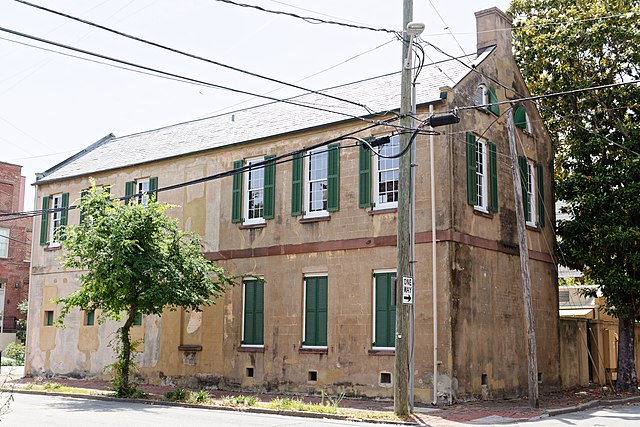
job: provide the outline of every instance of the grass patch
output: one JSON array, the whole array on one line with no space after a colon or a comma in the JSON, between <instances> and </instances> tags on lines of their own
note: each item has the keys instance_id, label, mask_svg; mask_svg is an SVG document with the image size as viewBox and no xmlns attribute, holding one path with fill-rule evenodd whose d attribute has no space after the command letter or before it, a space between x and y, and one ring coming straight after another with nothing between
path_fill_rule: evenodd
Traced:
<instances>
[{"instance_id":1,"label":"grass patch","mask_svg":"<svg viewBox=\"0 0 640 427\"><path fill-rule=\"evenodd\" d=\"M226 406L255 406L258 400L255 396L248 396L240 395L238 396L225 396L223 399L222 404Z\"/></svg>"},{"instance_id":2,"label":"grass patch","mask_svg":"<svg viewBox=\"0 0 640 427\"><path fill-rule=\"evenodd\" d=\"M194 393L193 391L189 393L188 401L194 403L205 403L209 401L210 397L209 393L206 390L202 389Z\"/></svg>"}]
</instances>

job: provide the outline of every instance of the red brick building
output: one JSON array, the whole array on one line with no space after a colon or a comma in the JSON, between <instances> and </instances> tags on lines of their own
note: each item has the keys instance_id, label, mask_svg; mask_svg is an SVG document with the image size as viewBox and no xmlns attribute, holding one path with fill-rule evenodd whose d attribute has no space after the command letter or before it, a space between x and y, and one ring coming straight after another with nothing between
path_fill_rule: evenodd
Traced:
<instances>
[{"instance_id":1,"label":"red brick building","mask_svg":"<svg viewBox=\"0 0 640 427\"><path fill-rule=\"evenodd\" d=\"M32 218L9 216L3 214L23 211L26 179L21 173L21 166L8 163L0 162L0 216L0 258L0 295L2 299L0 307L4 311L3 322L3 332L16 332L17 320L26 317L18 311L17 305L28 297L30 261L32 232Z\"/></svg>"}]
</instances>

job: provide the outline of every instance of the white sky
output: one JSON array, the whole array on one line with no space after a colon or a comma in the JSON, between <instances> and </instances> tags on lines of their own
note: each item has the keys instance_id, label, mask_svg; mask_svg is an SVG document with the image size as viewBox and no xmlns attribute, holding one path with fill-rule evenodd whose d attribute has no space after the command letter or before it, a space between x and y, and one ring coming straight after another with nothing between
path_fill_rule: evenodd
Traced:
<instances>
[{"instance_id":1,"label":"white sky","mask_svg":"<svg viewBox=\"0 0 640 427\"><path fill-rule=\"evenodd\" d=\"M44 171L110 133L121 136L263 103L268 101L225 91L163 79L64 56L11 42L16 41L59 51L65 50L0 31L0 160L21 165L28 184L35 182L35 173ZM35 3L142 38L253 72L311 89L321 89L399 70L401 66L401 44L391 34L320 24L310 24L300 20L227 4L214 0L30 0ZM280 88L268 96L282 98L297 95L299 91L165 51L9 0L0 0L0 27L20 32L196 79L261 94ZM506 11L510 0L414 0L414 20L427 24L422 37L451 54L474 53L476 44L474 12L494 6ZM236 0L236 1L323 19L398 30L402 27L402 0ZM33 188L28 185L24 209L33 209ZM427 49L427 55L434 60L443 58L432 49ZM342 64L305 80L300 80L338 64Z\"/></svg>"}]
</instances>

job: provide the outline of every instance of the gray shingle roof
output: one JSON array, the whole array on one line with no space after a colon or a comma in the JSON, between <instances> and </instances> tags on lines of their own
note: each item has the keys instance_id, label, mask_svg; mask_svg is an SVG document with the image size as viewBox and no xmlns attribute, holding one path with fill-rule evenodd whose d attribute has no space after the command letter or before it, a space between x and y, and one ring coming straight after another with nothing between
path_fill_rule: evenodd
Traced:
<instances>
[{"instance_id":1,"label":"gray shingle roof","mask_svg":"<svg viewBox=\"0 0 640 427\"><path fill-rule=\"evenodd\" d=\"M120 137L108 136L45 172L36 183L42 183L150 162L187 154L307 129L369 115L364 108L316 94L310 93L290 98L290 103L274 102L212 117L178 124L135 134ZM398 109L400 104L400 73L395 73L322 90L321 92L366 105L372 112L381 113ZM471 70L459 61L448 60L437 63L425 65L419 76L416 94L419 105L440 99L440 88L444 86L455 87ZM491 51L486 51L472 63L481 62ZM313 110L300 105L316 106L328 111ZM471 58L461 59L471 64Z\"/></svg>"}]
</instances>

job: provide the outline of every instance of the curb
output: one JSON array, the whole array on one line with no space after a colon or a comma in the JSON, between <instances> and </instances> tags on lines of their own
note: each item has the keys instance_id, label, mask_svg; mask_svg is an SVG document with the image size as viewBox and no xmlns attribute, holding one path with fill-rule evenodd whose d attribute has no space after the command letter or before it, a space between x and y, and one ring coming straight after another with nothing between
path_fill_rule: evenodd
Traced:
<instances>
[{"instance_id":1,"label":"curb","mask_svg":"<svg viewBox=\"0 0 640 427\"><path fill-rule=\"evenodd\" d=\"M355 422L363 422L375 424L414 426L419 425L417 422L394 420L387 420L371 418L359 418L347 415L300 411L295 411L274 409L253 407L244 407L201 405L192 403L164 401L147 399L121 398L98 394L84 394L43 390L33 390L5 387L1 390L14 393L55 396L82 399L88 399L117 402L135 403L153 406L179 407L223 411L228 411L275 415L281 415L304 418L324 419L341 420Z\"/></svg>"},{"instance_id":2,"label":"curb","mask_svg":"<svg viewBox=\"0 0 640 427\"><path fill-rule=\"evenodd\" d=\"M595 407L598 407L610 405L622 405L632 403L636 403L640 402L640 396L635 396L621 399L600 399L591 401L578 405L564 408L550 409L544 412L550 416L556 416L574 412L578 412L584 410L591 409Z\"/></svg>"}]
</instances>

